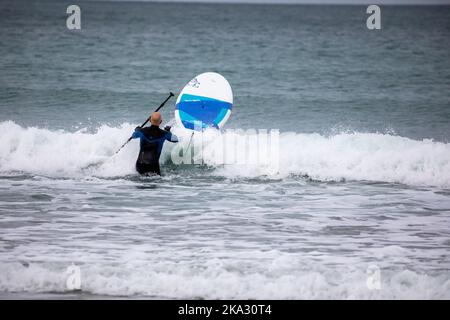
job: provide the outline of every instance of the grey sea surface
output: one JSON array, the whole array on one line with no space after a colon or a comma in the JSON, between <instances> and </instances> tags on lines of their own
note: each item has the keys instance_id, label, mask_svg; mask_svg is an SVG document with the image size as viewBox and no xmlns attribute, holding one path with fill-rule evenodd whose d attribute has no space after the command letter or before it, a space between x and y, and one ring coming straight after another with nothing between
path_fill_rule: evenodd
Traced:
<instances>
[{"instance_id":1,"label":"grey sea surface","mask_svg":"<svg viewBox=\"0 0 450 320\"><path fill-rule=\"evenodd\" d=\"M66 27L68 1L6 1L0 4L0 299L96 299L101 298L240 299L450 299L450 7L446 6L382 6L382 30L370 31L366 26L365 6L331 6L153 3L77 1L82 11L82 30L70 31ZM231 84L234 95L233 113L221 134L207 132L208 148L212 148L220 137L232 135L230 129L279 129L279 166L261 165L217 164L211 156L204 155L202 165L175 165L169 156L175 145L165 144L161 161L163 177L140 177L134 168L139 142L131 141L118 155L112 155L170 91L177 93L196 75L208 71L220 72ZM162 110L165 123L172 123L182 145L187 145L191 135L175 124L173 99ZM70 290L71 269L79 266L81 291ZM241 155L250 152L248 144L234 150ZM246 142L249 135L243 132L238 138Z\"/></svg>"}]
</instances>

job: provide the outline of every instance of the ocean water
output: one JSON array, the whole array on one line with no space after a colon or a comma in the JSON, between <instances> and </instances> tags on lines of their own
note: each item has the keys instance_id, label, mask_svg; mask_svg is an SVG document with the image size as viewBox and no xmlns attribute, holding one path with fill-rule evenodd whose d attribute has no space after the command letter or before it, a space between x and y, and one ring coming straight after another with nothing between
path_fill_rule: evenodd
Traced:
<instances>
[{"instance_id":1,"label":"ocean water","mask_svg":"<svg viewBox=\"0 0 450 320\"><path fill-rule=\"evenodd\" d=\"M82 30L68 31L65 20L68 1L21 1L0 1L0 298L176 298L361 299L450 299L450 77L450 6L382 7L382 30L368 31L364 6L319 6L95 2L78 1L82 14ZM171 90L177 94L194 75L213 70L226 76L233 89L235 102L232 116L222 132L206 131L206 150L215 148L221 139L235 135L230 129L279 129L279 168L269 165L218 164L212 155L204 152L201 165L175 165L170 158L174 145L165 144L161 160L163 177L141 177L133 170L139 144L132 140L118 155L112 155ZM80 267L81 290L73 292L67 284L71 266ZM174 99L162 109L166 122L173 123ZM175 124L174 130L185 147L191 135ZM251 154L249 145L241 145L234 150L239 154ZM250 138L250 132L237 133L242 142Z\"/></svg>"}]
</instances>

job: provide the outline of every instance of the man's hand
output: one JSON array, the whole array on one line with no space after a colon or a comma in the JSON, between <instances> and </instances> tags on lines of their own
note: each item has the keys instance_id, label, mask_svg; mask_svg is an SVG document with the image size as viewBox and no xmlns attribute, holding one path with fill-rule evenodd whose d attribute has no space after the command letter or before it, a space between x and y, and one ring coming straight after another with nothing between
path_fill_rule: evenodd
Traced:
<instances>
[{"instance_id":1,"label":"man's hand","mask_svg":"<svg viewBox=\"0 0 450 320\"><path fill-rule=\"evenodd\" d=\"M171 126L166 126L165 125L164 130L170 132L171 128Z\"/></svg>"}]
</instances>

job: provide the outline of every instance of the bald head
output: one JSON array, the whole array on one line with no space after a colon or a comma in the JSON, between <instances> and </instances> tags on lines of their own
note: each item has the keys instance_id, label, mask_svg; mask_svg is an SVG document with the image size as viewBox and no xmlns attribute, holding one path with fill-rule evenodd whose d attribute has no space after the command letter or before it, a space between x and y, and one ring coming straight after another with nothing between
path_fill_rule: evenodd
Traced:
<instances>
[{"instance_id":1,"label":"bald head","mask_svg":"<svg viewBox=\"0 0 450 320\"><path fill-rule=\"evenodd\" d=\"M150 119L151 124L154 125L159 126L162 122L162 117L160 113L161 112L153 112Z\"/></svg>"}]
</instances>

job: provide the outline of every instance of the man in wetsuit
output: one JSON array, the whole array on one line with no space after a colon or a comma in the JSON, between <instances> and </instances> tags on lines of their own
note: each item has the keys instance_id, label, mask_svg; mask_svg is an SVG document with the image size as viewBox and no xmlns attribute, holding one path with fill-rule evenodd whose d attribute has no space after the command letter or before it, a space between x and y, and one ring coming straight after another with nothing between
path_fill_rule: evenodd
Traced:
<instances>
[{"instance_id":1,"label":"man in wetsuit","mask_svg":"<svg viewBox=\"0 0 450 320\"><path fill-rule=\"evenodd\" d=\"M166 126L164 131L158 127L162 122L162 115L158 112L154 112L150 117L151 126L143 128L139 127L136 128L132 136L133 139L140 138L140 150L136 165L136 170L141 174L154 174L161 175L160 171L159 160L163 145L166 140L173 142L178 142L178 137L170 132L170 127Z\"/></svg>"}]
</instances>

